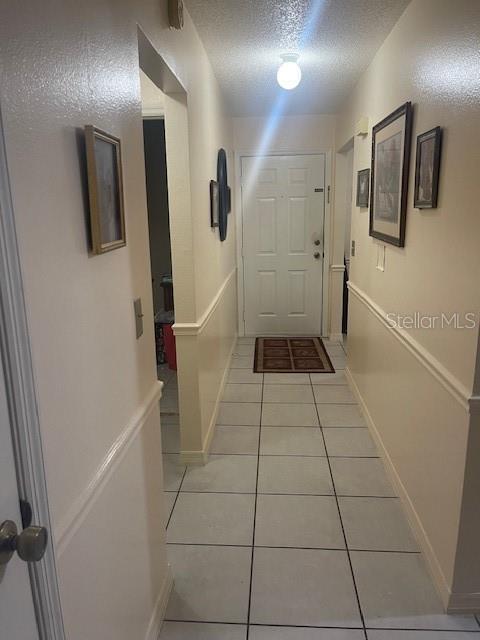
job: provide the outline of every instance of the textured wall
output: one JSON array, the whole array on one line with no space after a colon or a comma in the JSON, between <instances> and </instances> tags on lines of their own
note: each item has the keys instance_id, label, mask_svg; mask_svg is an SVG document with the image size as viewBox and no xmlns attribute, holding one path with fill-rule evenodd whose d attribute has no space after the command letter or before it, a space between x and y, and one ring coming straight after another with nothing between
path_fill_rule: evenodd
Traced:
<instances>
[{"instance_id":1,"label":"textured wall","mask_svg":"<svg viewBox=\"0 0 480 640\"><path fill-rule=\"evenodd\" d=\"M479 473L477 439L473 436L469 402L473 387L478 330L441 329L389 331L384 315L391 312L431 314L478 311L480 306L478 237L480 233L478 167L480 163L480 100L478 34L480 30L480 5L470 0L413 0L344 104L337 130L338 149L354 134L354 125L361 116L368 116L370 128L408 99L414 104L413 151L411 157L405 249L387 245L385 272L376 269L378 242L368 236L368 211L353 207L351 232L356 244L356 257L351 259L350 278L357 292L350 295L349 368L388 457L390 469L402 486L403 496L445 602L455 608L471 606L480 591L478 556L480 529L474 497L478 500ZM421 211L413 208L415 136L438 125L444 128L438 209ZM355 137L354 172L371 165L371 135L363 139Z\"/></svg>"},{"instance_id":2,"label":"textured wall","mask_svg":"<svg viewBox=\"0 0 480 640\"><path fill-rule=\"evenodd\" d=\"M0 10L0 93L31 336L54 535L61 537L63 553L58 567L69 640L144 638L150 612L159 594L166 574L161 511L161 474L158 411L145 417L133 443L128 440L116 471L103 478L101 467L113 444L126 432L156 385L138 58L137 25L142 29L180 79L188 94L188 118L183 129L189 137L193 236L190 243L197 275L181 306L186 320L195 320L197 302L200 310L207 306L234 263L233 237L222 246L209 228L208 180L216 175L216 147L229 145L229 128L222 111L221 95L201 43L187 13L185 28L180 32L168 29L167 3L156 0L101 0L36 2L27 0L20 7L4 2ZM127 247L96 257L90 257L87 247L87 204L82 129L89 122L121 138L125 189ZM133 569L128 562L116 564L131 536L152 558ZM145 334L135 341L133 299L140 296L144 302ZM124 599L130 600L128 625L124 623L124 605L109 587L109 573L125 588ZM95 564L97 539L110 547L102 564ZM109 525L118 521L118 513L124 514L121 535L110 535ZM90 497L83 515L71 510L85 494ZM147 428L149 445L144 451L139 440ZM127 502L135 500L135 511L130 518ZM86 591L93 579L95 584L90 597ZM126 502L124 486L132 486ZM79 622L88 620L88 631ZM185 175L189 166L178 167ZM101 511L102 518L89 517Z\"/></svg>"}]
</instances>

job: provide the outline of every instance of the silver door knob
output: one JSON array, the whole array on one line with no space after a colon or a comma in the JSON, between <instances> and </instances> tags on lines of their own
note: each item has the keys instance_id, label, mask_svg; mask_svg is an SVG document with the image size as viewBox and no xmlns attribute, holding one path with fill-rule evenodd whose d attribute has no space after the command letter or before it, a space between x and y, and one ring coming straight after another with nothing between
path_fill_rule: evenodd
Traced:
<instances>
[{"instance_id":1,"label":"silver door knob","mask_svg":"<svg viewBox=\"0 0 480 640\"><path fill-rule=\"evenodd\" d=\"M319 259L321 254L319 253L321 252L316 251L318 252L316 252L313 254L314 258L318 260Z\"/></svg>"},{"instance_id":2,"label":"silver door knob","mask_svg":"<svg viewBox=\"0 0 480 640\"><path fill-rule=\"evenodd\" d=\"M48 538L48 532L46 528L34 526L26 527L19 535L16 524L13 521L7 520L0 525L0 566L8 563L16 550L21 559L27 562L39 562L43 557L47 548Z\"/></svg>"}]
</instances>

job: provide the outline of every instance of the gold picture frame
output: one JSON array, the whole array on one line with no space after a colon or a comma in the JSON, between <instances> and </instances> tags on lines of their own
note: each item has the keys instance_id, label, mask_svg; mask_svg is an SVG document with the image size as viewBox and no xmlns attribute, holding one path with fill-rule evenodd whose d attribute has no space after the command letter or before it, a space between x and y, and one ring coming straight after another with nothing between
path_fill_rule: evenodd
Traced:
<instances>
[{"instance_id":1,"label":"gold picture frame","mask_svg":"<svg viewBox=\"0 0 480 640\"><path fill-rule=\"evenodd\" d=\"M90 214L90 221L92 252L96 255L108 252L126 245L125 221L121 153L121 140L91 125L85 125L85 136Z\"/></svg>"}]
</instances>

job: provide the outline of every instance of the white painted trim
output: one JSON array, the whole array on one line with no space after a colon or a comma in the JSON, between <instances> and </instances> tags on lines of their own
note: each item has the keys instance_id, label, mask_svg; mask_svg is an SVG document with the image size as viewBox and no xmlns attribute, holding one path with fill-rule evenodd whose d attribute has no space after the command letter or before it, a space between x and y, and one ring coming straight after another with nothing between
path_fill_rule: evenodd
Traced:
<instances>
[{"instance_id":1,"label":"white painted trim","mask_svg":"<svg viewBox=\"0 0 480 640\"><path fill-rule=\"evenodd\" d=\"M0 327L0 338L5 364L5 383L12 414L12 432L15 456L18 472L18 483L19 495L31 504L34 523L46 527L51 534L43 562L29 563L28 568L40 640L64 640L65 636L56 570L55 543L51 525L39 419L23 285L16 231L1 113L0 111L0 313L2 320Z\"/></svg>"},{"instance_id":2,"label":"white painted trim","mask_svg":"<svg viewBox=\"0 0 480 640\"><path fill-rule=\"evenodd\" d=\"M471 394L467 387L445 367L424 347L407 332L403 329L391 325L388 321L386 312L378 305L363 291L349 280L348 287L351 293L370 310L373 314L384 326L431 374L450 394L463 408L469 411L470 405Z\"/></svg>"},{"instance_id":3,"label":"white painted trim","mask_svg":"<svg viewBox=\"0 0 480 640\"><path fill-rule=\"evenodd\" d=\"M195 323L176 323L173 325L173 329L175 336L193 335L197 335L202 332L205 327L208 323L211 317L215 311L225 292L232 278L235 275L237 267L234 267L225 280L217 292L210 304L200 318Z\"/></svg>"},{"instance_id":4,"label":"white painted trim","mask_svg":"<svg viewBox=\"0 0 480 640\"><path fill-rule=\"evenodd\" d=\"M330 293L328 283L331 237L329 232L332 225L332 206L334 194L334 189L332 167L332 153L331 149L316 151L298 151L272 150L268 149L263 155L268 156L316 156L321 155L325 156L324 195L324 250L322 282L322 310L320 331L323 336L328 336ZM236 235L237 257L238 333L240 337L245 336L244 307L244 273L243 250L243 212L241 163L243 157L257 157L256 150L242 150L234 152L235 184ZM330 202L328 202L328 187L330 187Z\"/></svg>"},{"instance_id":5,"label":"white painted trim","mask_svg":"<svg viewBox=\"0 0 480 640\"><path fill-rule=\"evenodd\" d=\"M210 451L211 443L214 435L220 404L228 377L231 363L237 340L237 336L235 336L230 352L225 370L222 379L217 396L214 409L203 447L202 451L180 451L181 462L186 465L203 465L207 463Z\"/></svg>"},{"instance_id":6,"label":"white painted trim","mask_svg":"<svg viewBox=\"0 0 480 640\"><path fill-rule=\"evenodd\" d=\"M159 381L155 381L148 395L131 420L112 445L99 466L91 478L88 484L80 494L73 502L70 508L58 526L57 535L57 545L56 549L58 557L62 556L74 535L78 530L113 473L123 459L125 455L144 425L155 405L161 399L163 383Z\"/></svg>"},{"instance_id":7,"label":"white painted trim","mask_svg":"<svg viewBox=\"0 0 480 640\"><path fill-rule=\"evenodd\" d=\"M345 272L346 268L345 265L338 264L334 264L330 265L330 271L333 272Z\"/></svg>"},{"instance_id":8,"label":"white painted trim","mask_svg":"<svg viewBox=\"0 0 480 640\"><path fill-rule=\"evenodd\" d=\"M384 445L378 429L372 417L350 370L347 365L345 372L346 377L363 413L370 432L377 446L389 477L400 499L412 530L425 558L434 583L446 609L450 607L451 592L445 576L419 516L399 475L387 450Z\"/></svg>"},{"instance_id":9,"label":"white painted trim","mask_svg":"<svg viewBox=\"0 0 480 640\"><path fill-rule=\"evenodd\" d=\"M333 333L329 335L329 339L331 342L342 343L343 345L343 334L339 333Z\"/></svg>"},{"instance_id":10,"label":"white painted trim","mask_svg":"<svg viewBox=\"0 0 480 640\"><path fill-rule=\"evenodd\" d=\"M170 565L167 565L167 572L158 597L154 607L145 638L145 640L158 640L165 615L170 595L174 585L173 577Z\"/></svg>"},{"instance_id":11,"label":"white painted trim","mask_svg":"<svg viewBox=\"0 0 480 640\"><path fill-rule=\"evenodd\" d=\"M332 206L334 199L334 188L332 168L332 152L330 149L325 155L325 172L324 179L325 183L324 198L324 244L323 249L324 253L322 281L322 304L321 327L321 334L326 337L329 333L330 315L330 293L329 270L331 249L333 238L332 239L333 224L332 213L333 209Z\"/></svg>"},{"instance_id":12,"label":"white painted trim","mask_svg":"<svg viewBox=\"0 0 480 640\"><path fill-rule=\"evenodd\" d=\"M165 119L165 112L164 108L156 107L152 107L148 108L142 108L142 119Z\"/></svg>"}]
</instances>

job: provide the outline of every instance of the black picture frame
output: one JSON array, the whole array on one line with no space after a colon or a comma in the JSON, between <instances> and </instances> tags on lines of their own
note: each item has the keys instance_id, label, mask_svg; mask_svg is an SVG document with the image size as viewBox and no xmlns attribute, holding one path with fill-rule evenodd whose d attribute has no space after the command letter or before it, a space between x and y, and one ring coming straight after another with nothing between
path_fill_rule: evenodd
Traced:
<instances>
[{"instance_id":1,"label":"black picture frame","mask_svg":"<svg viewBox=\"0 0 480 640\"><path fill-rule=\"evenodd\" d=\"M410 161L413 112L411 102L406 102L373 127L372 132L372 151L369 234L373 237L387 243L400 247L405 247L406 216L407 209L409 169Z\"/></svg>"},{"instance_id":2,"label":"black picture frame","mask_svg":"<svg viewBox=\"0 0 480 640\"><path fill-rule=\"evenodd\" d=\"M227 236L228 216L228 191L227 164L226 151L222 148L218 150L217 163L217 179L219 191L219 231L220 239L223 243Z\"/></svg>"},{"instance_id":3,"label":"black picture frame","mask_svg":"<svg viewBox=\"0 0 480 640\"><path fill-rule=\"evenodd\" d=\"M215 228L219 226L219 187L218 182L214 180L210 180L210 207L211 227Z\"/></svg>"},{"instance_id":4,"label":"black picture frame","mask_svg":"<svg viewBox=\"0 0 480 640\"><path fill-rule=\"evenodd\" d=\"M370 181L370 169L366 168L357 172L357 183L356 202L356 206L362 208L367 208L369 203Z\"/></svg>"},{"instance_id":5,"label":"black picture frame","mask_svg":"<svg viewBox=\"0 0 480 640\"><path fill-rule=\"evenodd\" d=\"M420 209L437 208L442 138L442 128L438 126L417 136L416 147L415 181L414 192L414 207Z\"/></svg>"}]
</instances>

